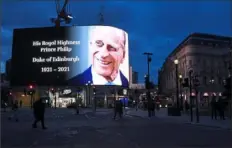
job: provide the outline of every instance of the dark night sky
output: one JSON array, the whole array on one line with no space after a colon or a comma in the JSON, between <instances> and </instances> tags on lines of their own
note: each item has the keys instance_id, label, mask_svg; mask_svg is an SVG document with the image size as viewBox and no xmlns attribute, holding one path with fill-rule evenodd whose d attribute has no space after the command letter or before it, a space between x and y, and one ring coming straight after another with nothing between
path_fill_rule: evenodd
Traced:
<instances>
[{"instance_id":1,"label":"dark night sky","mask_svg":"<svg viewBox=\"0 0 232 148\"><path fill-rule=\"evenodd\" d=\"M168 0L161 1L157 0L109 0L107 3L102 0L91 1L70 0L70 10L74 18L72 24L77 25L91 25L99 23L99 19L98 14L101 10L101 6L104 6L103 12L105 17L105 24L121 28L128 32L129 36L130 60L130 65L132 65L134 70L139 72L139 81L143 83L143 77L147 69L145 56L142 55L143 52L151 52L154 54L151 68L151 78L157 83L157 72L168 55L183 39L191 33L196 32L215 34L226 36L232 36L232 4L227 0L206 0L202 2L196 2L189 0L185 3L183 0L172 2ZM15 28L51 26L53 25L48 19L56 16L56 8L54 0L34 0L34 2L26 0L3 0L2 5L2 16L1 37L2 41L1 70L4 73L5 61L11 57L12 31ZM64 0L60 0L62 4Z\"/></svg>"}]
</instances>

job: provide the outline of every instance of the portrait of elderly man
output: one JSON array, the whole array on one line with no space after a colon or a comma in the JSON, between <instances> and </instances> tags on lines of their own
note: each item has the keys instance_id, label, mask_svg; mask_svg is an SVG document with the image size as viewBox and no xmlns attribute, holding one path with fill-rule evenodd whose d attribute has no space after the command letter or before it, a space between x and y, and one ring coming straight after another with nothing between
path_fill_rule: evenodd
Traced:
<instances>
[{"instance_id":1,"label":"portrait of elderly man","mask_svg":"<svg viewBox=\"0 0 232 148\"><path fill-rule=\"evenodd\" d=\"M120 70L119 68L122 63L124 62L126 53L127 51L126 46L127 38L126 34L123 30L112 27L104 26L97 26L91 30L90 35L90 43L89 48L91 56L92 63L90 67L82 73L69 80L69 85L84 85L88 83L90 83L94 85L118 85L126 87L128 87L129 83L128 80Z\"/></svg>"}]
</instances>

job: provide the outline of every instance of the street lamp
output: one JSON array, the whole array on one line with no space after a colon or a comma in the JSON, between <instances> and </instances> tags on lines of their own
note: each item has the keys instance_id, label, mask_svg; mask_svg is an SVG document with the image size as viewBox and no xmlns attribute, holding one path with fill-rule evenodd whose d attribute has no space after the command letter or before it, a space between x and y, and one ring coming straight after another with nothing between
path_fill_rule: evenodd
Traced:
<instances>
[{"instance_id":1,"label":"street lamp","mask_svg":"<svg viewBox=\"0 0 232 148\"><path fill-rule=\"evenodd\" d=\"M232 42L231 40L230 47L230 59L229 63L230 61L229 68L229 73L230 83L229 81L231 88L232 86ZM229 95L230 93L229 98L230 96L229 103L230 101L229 105L230 104L229 108L231 109L229 109L230 111L229 115L230 113L229 117L230 115L230 121L232 118L232 91L230 87L230 90Z\"/></svg>"},{"instance_id":2,"label":"street lamp","mask_svg":"<svg viewBox=\"0 0 232 148\"><path fill-rule=\"evenodd\" d=\"M178 59L175 59L174 62L176 65L179 64L179 63Z\"/></svg>"},{"instance_id":3,"label":"street lamp","mask_svg":"<svg viewBox=\"0 0 232 148\"><path fill-rule=\"evenodd\" d=\"M176 97L177 101L176 99L177 103L177 108L179 111L179 90L178 85L179 87L178 80L178 63L179 63L178 59L175 59L174 62L176 69Z\"/></svg>"},{"instance_id":4,"label":"street lamp","mask_svg":"<svg viewBox=\"0 0 232 148\"><path fill-rule=\"evenodd\" d=\"M145 85L148 84L147 87L148 85L147 89L147 93L148 107L148 116L151 117L151 112L150 108L151 104L151 99L149 87L150 85L149 86L150 80L150 62L152 61L151 56L154 54L150 53L144 52L146 53L142 53L147 56L147 63L148 69L146 70L148 70L147 74L147 78L145 78L146 80L145 81Z\"/></svg>"},{"instance_id":5,"label":"street lamp","mask_svg":"<svg viewBox=\"0 0 232 148\"><path fill-rule=\"evenodd\" d=\"M147 56L147 67L148 65L147 71L148 69L147 75L149 82L150 80L150 62L152 61L151 56L154 54L150 53L144 52L146 53L142 53Z\"/></svg>"},{"instance_id":6,"label":"street lamp","mask_svg":"<svg viewBox=\"0 0 232 148\"><path fill-rule=\"evenodd\" d=\"M181 93L180 100L180 104L181 102L180 107L180 109L183 110L183 101L182 90L183 86L182 88L183 79L182 75L179 75L180 87L180 95Z\"/></svg>"},{"instance_id":7,"label":"street lamp","mask_svg":"<svg viewBox=\"0 0 232 148\"><path fill-rule=\"evenodd\" d=\"M199 101L198 98L199 100L198 95L198 88L200 84L200 82L198 76L199 75L195 75L193 81L194 79L194 85L196 93L196 122L199 123Z\"/></svg>"}]
</instances>

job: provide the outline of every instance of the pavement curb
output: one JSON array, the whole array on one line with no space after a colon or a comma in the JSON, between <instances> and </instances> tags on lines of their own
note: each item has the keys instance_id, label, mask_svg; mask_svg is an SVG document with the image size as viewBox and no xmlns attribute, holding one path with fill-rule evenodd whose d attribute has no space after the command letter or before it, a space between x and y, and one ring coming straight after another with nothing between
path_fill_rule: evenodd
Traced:
<instances>
[{"instance_id":1,"label":"pavement curb","mask_svg":"<svg viewBox=\"0 0 232 148\"><path fill-rule=\"evenodd\" d=\"M227 130L232 131L232 128L228 127L223 127L215 125L207 125L200 123L189 122L183 121L174 121L174 123L178 123L183 124L191 125L205 127L214 128ZM145 117L137 115L127 114L125 115L127 115L140 118L144 119L148 119L150 117ZM160 119L167 119L165 118L161 118L163 117L154 116ZM173 122L171 119L169 122L173 123Z\"/></svg>"},{"instance_id":2,"label":"pavement curb","mask_svg":"<svg viewBox=\"0 0 232 148\"><path fill-rule=\"evenodd\" d=\"M186 122L183 124L193 125L197 126L206 127L215 128L228 130L232 131L232 128L228 127L224 127L213 125L207 125L200 123L199 123Z\"/></svg>"}]
</instances>

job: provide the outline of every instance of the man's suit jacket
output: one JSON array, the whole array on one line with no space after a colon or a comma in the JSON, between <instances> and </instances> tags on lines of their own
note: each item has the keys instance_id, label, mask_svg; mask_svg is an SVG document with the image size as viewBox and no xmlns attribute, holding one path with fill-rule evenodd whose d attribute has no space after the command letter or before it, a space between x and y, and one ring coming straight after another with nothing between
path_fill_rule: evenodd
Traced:
<instances>
[{"instance_id":1,"label":"man's suit jacket","mask_svg":"<svg viewBox=\"0 0 232 148\"><path fill-rule=\"evenodd\" d=\"M81 85L86 85L88 82L93 83L91 68L91 65L89 68L82 73L68 80L68 85L72 86ZM129 87L129 83L127 79L122 73L120 70L120 75L123 88L124 87Z\"/></svg>"}]
</instances>

